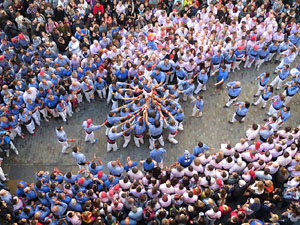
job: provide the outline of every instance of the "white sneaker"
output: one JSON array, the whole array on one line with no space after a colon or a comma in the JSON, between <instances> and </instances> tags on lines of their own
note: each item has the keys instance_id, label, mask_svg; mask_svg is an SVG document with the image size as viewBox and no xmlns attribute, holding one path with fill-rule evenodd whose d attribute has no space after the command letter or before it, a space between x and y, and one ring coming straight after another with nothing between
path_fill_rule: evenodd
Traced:
<instances>
[{"instance_id":1,"label":"white sneaker","mask_svg":"<svg viewBox=\"0 0 300 225\"><path fill-rule=\"evenodd\" d=\"M6 157L9 157L9 151L6 151Z\"/></svg>"},{"instance_id":2,"label":"white sneaker","mask_svg":"<svg viewBox=\"0 0 300 225\"><path fill-rule=\"evenodd\" d=\"M16 155L19 155L19 153L17 149L15 151Z\"/></svg>"}]
</instances>

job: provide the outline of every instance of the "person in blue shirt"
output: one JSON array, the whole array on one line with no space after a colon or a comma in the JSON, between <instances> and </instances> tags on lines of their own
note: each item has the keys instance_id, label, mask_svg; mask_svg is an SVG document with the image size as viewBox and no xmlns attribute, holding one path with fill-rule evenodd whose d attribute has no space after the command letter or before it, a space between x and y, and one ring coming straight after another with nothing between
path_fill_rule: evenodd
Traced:
<instances>
[{"instance_id":1,"label":"person in blue shirt","mask_svg":"<svg viewBox=\"0 0 300 225\"><path fill-rule=\"evenodd\" d=\"M257 56L256 58L255 67L257 70L258 72L262 63L268 60L269 52L268 47L266 45L261 48L263 49L258 50Z\"/></svg>"},{"instance_id":2,"label":"person in blue shirt","mask_svg":"<svg viewBox=\"0 0 300 225\"><path fill-rule=\"evenodd\" d=\"M19 112L20 110L19 118L22 123L25 124L26 127L28 131L31 135L35 135L34 130L35 130L35 126L34 122L32 118L32 113L26 109L23 108L20 108Z\"/></svg>"},{"instance_id":3,"label":"person in blue shirt","mask_svg":"<svg viewBox=\"0 0 300 225\"><path fill-rule=\"evenodd\" d=\"M279 94L281 95L277 95L272 98L273 101L271 105L270 106L268 113L268 116L273 116L273 115L277 117L277 113L281 108L283 105L285 97L283 94Z\"/></svg>"},{"instance_id":4,"label":"person in blue shirt","mask_svg":"<svg viewBox=\"0 0 300 225\"><path fill-rule=\"evenodd\" d=\"M290 107L286 106L281 110L281 112L276 121L276 127L275 125L276 129L274 130L277 130L289 119L291 115L290 114Z\"/></svg>"},{"instance_id":5,"label":"person in blue shirt","mask_svg":"<svg viewBox=\"0 0 300 225\"><path fill-rule=\"evenodd\" d=\"M51 115L55 117L59 117L59 115L56 109L57 104L58 102L58 98L59 100L58 96L50 94L49 94L47 98L45 100L44 105L46 109Z\"/></svg>"},{"instance_id":6,"label":"person in blue shirt","mask_svg":"<svg viewBox=\"0 0 300 225\"><path fill-rule=\"evenodd\" d=\"M195 146L193 150L193 154L196 158L197 157L206 150L211 150L215 149L213 148L208 147L205 143L204 145L200 140L197 145L198 146Z\"/></svg>"},{"instance_id":7,"label":"person in blue shirt","mask_svg":"<svg viewBox=\"0 0 300 225\"><path fill-rule=\"evenodd\" d=\"M231 121L227 121L231 124L233 124L236 120L240 122L240 123L244 122L246 116L248 112L248 108L250 107L250 103L246 101L247 102L239 102L236 104L234 104L238 107L237 108L233 116Z\"/></svg>"},{"instance_id":8,"label":"person in blue shirt","mask_svg":"<svg viewBox=\"0 0 300 225\"><path fill-rule=\"evenodd\" d=\"M107 163L107 168L111 175L119 177L121 176L124 170L124 168L120 162L120 158L119 158L115 161L111 161Z\"/></svg>"},{"instance_id":9,"label":"person in blue shirt","mask_svg":"<svg viewBox=\"0 0 300 225\"><path fill-rule=\"evenodd\" d=\"M135 132L134 139L135 145L138 147L140 147L140 144L144 144L144 138L143 140L144 133L146 130L146 123L141 117L136 123L134 126L134 132L135 130L134 134Z\"/></svg>"},{"instance_id":10,"label":"person in blue shirt","mask_svg":"<svg viewBox=\"0 0 300 225\"><path fill-rule=\"evenodd\" d=\"M186 167L190 166L193 161L195 158L195 156L190 154L188 150L185 150L183 155L178 158L178 161L182 167Z\"/></svg>"},{"instance_id":11,"label":"person in blue shirt","mask_svg":"<svg viewBox=\"0 0 300 225\"><path fill-rule=\"evenodd\" d=\"M286 83L286 87L284 93L283 93L285 96L285 100L283 105L286 106L287 106L293 97L299 90L299 86L296 81L290 81Z\"/></svg>"},{"instance_id":12,"label":"person in blue shirt","mask_svg":"<svg viewBox=\"0 0 300 225\"><path fill-rule=\"evenodd\" d=\"M265 72L261 74L255 79L258 80L258 90L256 94L255 93L254 97L258 97L260 95L261 91L263 91L267 85L268 81L269 83L270 78L270 74L269 72Z\"/></svg>"},{"instance_id":13,"label":"person in blue shirt","mask_svg":"<svg viewBox=\"0 0 300 225\"><path fill-rule=\"evenodd\" d=\"M79 168L79 170L86 170L84 171L86 176L87 176L88 172L87 174L88 168L88 163L84 154L79 151L79 147L78 146L74 147L73 148L72 157L75 159L77 164Z\"/></svg>"},{"instance_id":14,"label":"person in blue shirt","mask_svg":"<svg viewBox=\"0 0 300 225\"><path fill-rule=\"evenodd\" d=\"M277 53L279 48L279 44L278 41L275 40L271 45L269 45L268 49L269 53L268 57L268 61L271 61L275 54L276 55Z\"/></svg>"},{"instance_id":15,"label":"person in blue shirt","mask_svg":"<svg viewBox=\"0 0 300 225\"><path fill-rule=\"evenodd\" d=\"M119 82L125 82L127 80L128 76L128 69L127 69L124 67L122 67L119 71L115 72L117 73L115 74Z\"/></svg>"},{"instance_id":16,"label":"person in blue shirt","mask_svg":"<svg viewBox=\"0 0 300 225\"><path fill-rule=\"evenodd\" d=\"M153 71L150 75L150 77L154 78L160 86L162 84L165 82L166 78L165 73L163 72L158 68L156 68L155 71Z\"/></svg>"},{"instance_id":17,"label":"person in blue shirt","mask_svg":"<svg viewBox=\"0 0 300 225\"><path fill-rule=\"evenodd\" d=\"M161 145L157 144L156 144L155 143L154 148L150 153L149 157L150 157L156 162L160 165L164 164L163 163L163 159L164 155L166 152L167 151L163 148L159 146Z\"/></svg>"},{"instance_id":18,"label":"person in blue shirt","mask_svg":"<svg viewBox=\"0 0 300 225\"><path fill-rule=\"evenodd\" d=\"M160 118L160 120L155 119L154 124L151 124L148 119L148 113L145 109L144 113L145 121L148 127L150 132L150 136L149 140L150 144L149 149L151 149L151 151L154 147L155 141L158 140L160 144L160 145L164 146L164 142L162 134L163 130L163 118L165 117ZM158 109L159 113L161 110L159 107Z\"/></svg>"},{"instance_id":19,"label":"person in blue shirt","mask_svg":"<svg viewBox=\"0 0 300 225\"><path fill-rule=\"evenodd\" d=\"M196 117L198 118L202 116L202 112L204 105L203 97L201 96L197 96L194 102L193 103L194 105L191 117Z\"/></svg>"},{"instance_id":20,"label":"person in blue shirt","mask_svg":"<svg viewBox=\"0 0 300 225\"><path fill-rule=\"evenodd\" d=\"M51 210L54 215L58 217L60 217L65 214L66 211L68 207L69 206L65 203L60 201L56 201L52 203L51 206Z\"/></svg>"},{"instance_id":21,"label":"person in blue shirt","mask_svg":"<svg viewBox=\"0 0 300 225\"><path fill-rule=\"evenodd\" d=\"M163 82L168 83L170 79L171 83L173 80L174 73L171 73L174 67L175 66L173 62L172 62L167 58L165 58L163 62L162 60L157 66L156 69L160 69L161 73L163 73L165 76L165 80L164 78ZM158 84L159 83L163 80L159 81L157 80Z\"/></svg>"},{"instance_id":22,"label":"person in blue shirt","mask_svg":"<svg viewBox=\"0 0 300 225\"><path fill-rule=\"evenodd\" d=\"M228 92L228 101L224 106L224 108L228 108L234 101L236 101L241 92L242 88L241 87L241 83L238 81L232 81L227 84Z\"/></svg>"},{"instance_id":23,"label":"person in blue shirt","mask_svg":"<svg viewBox=\"0 0 300 225\"><path fill-rule=\"evenodd\" d=\"M281 69L278 69L279 75L277 75L275 79L269 84L274 87L277 83L277 87L276 90L279 90L282 86L283 82L286 80L289 75L290 71L289 70L289 65L283 65L285 66Z\"/></svg>"},{"instance_id":24,"label":"person in blue shirt","mask_svg":"<svg viewBox=\"0 0 300 225\"><path fill-rule=\"evenodd\" d=\"M108 87L107 83L102 77L98 77L95 82L94 84L95 88L95 89L97 92L101 100L106 98L106 92Z\"/></svg>"},{"instance_id":25,"label":"person in blue shirt","mask_svg":"<svg viewBox=\"0 0 300 225\"><path fill-rule=\"evenodd\" d=\"M104 167L102 162L98 156L98 158L96 158L96 154L94 154L94 158L93 159L89 164L89 170L91 174L95 176L96 174L97 176L98 172L103 170L103 166ZM97 159L97 160L100 165L96 165L98 164L94 161L96 160Z\"/></svg>"},{"instance_id":26,"label":"person in blue shirt","mask_svg":"<svg viewBox=\"0 0 300 225\"><path fill-rule=\"evenodd\" d=\"M234 54L234 50L232 49L230 50L228 51L230 52L226 52L223 54L224 58L224 65L226 66L226 70L229 72L232 70L230 69L234 67L233 66L236 60L236 55Z\"/></svg>"},{"instance_id":27,"label":"person in blue shirt","mask_svg":"<svg viewBox=\"0 0 300 225\"><path fill-rule=\"evenodd\" d=\"M263 89L262 93L259 98L255 103L252 103L253 106L257 106L261 102L263 102L262 110L263 109L266 107L267 103L267 102L271 97L273 93L273 87L270 85L269 85Z\"/></svg>"},{"instance_id":28,"label":"person in blue shirt","mask_svg":"<svg viewBox=\"0 0 300 225\"><path fill-rule=\"evenodd\" d=\"M236 57L236 59L234 63L233 70L234 73L235 69L240 70L239 66L243 60L244 62L245 60L245 51L242 46L241 47L240 45L234 53Z\"/></svg>"},{"instance_id":29,"label":"person in blue shirt","mask_svg":"<svg viewBox=\"0 0 300 225\"><path fill-rule=\"evenodd\" d=\"M179 83L179 80L183 80L188 77L188 75L186 71L178 65L177 65L174 70L173 72L175 76L176 75L177 80Z\"/></svg>"},{"instance_id":30,"label":"person in blue shirt","mask_svg":"<svg viewBox=\"0 0 300 225\"><path fill-rule=\"evenodd\" d=\"M104 124L100 125L96 125L92 124L92 120L90 117L88 120L83 122L82 127L84 130L86 134L85 137L85 142L90 141L91 144L95 144L98 140L99 139L95 139L94 132L95 131L100 129Z\"/></svg>"},{"instance_id":31,"label":"person in blue shirt","mask_svg":"<svg viewBox=\"0 0 300 225\"><path fill-rule=\"evenodd\" d=\"M191 101L191 102L195 100L195 97L193 95L195 89L194 80L193 79L187 80L181 81L177 84L180 85L182 85L183 89L183 90L177 92L183 94L183 101L187 101L188 96L189 97Z\"/></svg>"},{"instance_id":32,"label":"person in blue shirt","mask_svg":"<svg viewBox=\"0 0 300 225\"><path fill-rule=\"evenodd\" d=\"M198 94L201 90L206 91L206 84L208 80L208 76L206 70L204 69L202 69L199 73L197 77L197 81L198 85L195 91L193 92L196 94Z\"/></svg>"},{"instance_id":33,"label":"person in blue shirt","mask_svg":"<svg viewBox=\"0 0 300 225\"><path fill-rule=\"evenodd\" d=\"M213 72L211 75L212 76L214 76L218 71L218 74L217 83L213 84L216 86L216 90L221 89L223 89L223 86L228 77L228 71L226 71L226 67L224 66L221 67Z\"/></svg>"},{"instance_id":34,"label":"person in blue shirt","mask_svg":"<svg viewBox=\"0 0 300 225\"><path fill-rule=\"evenodd\" d=\"M221 50L217 50L219 51L214 55L211 57L212 71L214 71L218 69L219 69L220 65L224 59L224 57L221 53Z\"/></svg>"},{"instance_id":35,"label":"person in blue shirt","mask_svg":"<svg viewBox=\"0 0 300 225\"><path fill-rule=\"evenodd\" d=\"M153 160L152 157L149 156L146 160L141 160L140 162L143 167L144 171L147 172L151 172L152 170L156 165L156 161Z\"/></svg>"},{"instance_id":36,"label":"person in blue shirt","mask_svg":"<svg viewBox=\"0 0 300 225\"><path fill-rule=\"evenodd\" d=\"M117 131L117 127L113 127L112 130L111 128L107 135L107 152L113 151L117 151L118 149L117 143L116 142L117 138L121 137L129 131L134 129L133 125L132 127L131 125L129 128L121 132L119 132Z\"/></svg>"},{"instance_id":37,"label":"person in blue shirt","mask_svg":"<svg viewBox=\"0 0 300 225\"><path fill-rule=\"evenodd\" d=\"M251 67L252 63L256 60L258 53L259 46L257 45L255 45L249 50L248 55L246 61L244 65L244 69L249 68Z\"/></svg>"}]
</instances>

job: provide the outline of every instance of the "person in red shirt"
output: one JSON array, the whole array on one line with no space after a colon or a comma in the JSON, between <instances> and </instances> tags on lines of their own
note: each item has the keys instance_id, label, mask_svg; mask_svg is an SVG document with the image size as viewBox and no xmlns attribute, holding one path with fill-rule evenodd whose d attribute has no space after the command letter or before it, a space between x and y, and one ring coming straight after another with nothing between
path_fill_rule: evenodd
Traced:
<instances>
[{"instance_id":1,"label":"person in red shirt","mask_svg":"<svg viewBox=\"0 0 300 225\"><path fill-rule=\"evenodd\" d=\"M95 6L93 8L93 14L96 15L99 10L100 10L103 15L104 13L104 8L102 4L99 3L101 2L97 2Z\"/></svg>"},{"instance_id":2,"label":"person in red shirt","mask_svg":"<svg viewBox=\"0 0 300 225\"><path fill-rule=\"evenodd\" d=\"M230 212L231 211L231 207L226 205L220 205L219 207L219 211L221 211L222 215L223 216Z\"/></svg>"}]
</instances>

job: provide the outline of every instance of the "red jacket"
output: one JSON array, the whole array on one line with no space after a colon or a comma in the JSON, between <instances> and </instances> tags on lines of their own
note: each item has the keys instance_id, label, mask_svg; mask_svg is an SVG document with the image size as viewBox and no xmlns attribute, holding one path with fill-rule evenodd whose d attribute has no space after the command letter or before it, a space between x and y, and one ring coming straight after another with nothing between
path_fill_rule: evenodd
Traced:
<instances>
[{"instance_id":1,"label":"red jacket","mask_svg":"<svg viewBox=\"0 0 300 225\"><path fill-rule=\"evenodd\" d=\"M97 3L93 8L93 14L96 15L99 10L100 10L103 15L104 13L104 8L102 4L99 4L99 7L97 7Z\"/></svg>"}]
</instances>

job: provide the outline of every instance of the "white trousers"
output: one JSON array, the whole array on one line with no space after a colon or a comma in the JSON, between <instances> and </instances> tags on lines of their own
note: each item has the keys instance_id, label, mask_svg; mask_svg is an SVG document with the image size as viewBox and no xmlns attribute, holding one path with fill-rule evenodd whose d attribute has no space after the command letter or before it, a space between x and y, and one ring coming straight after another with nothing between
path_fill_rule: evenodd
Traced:
<instances>
[{"instance_id":1,"label":"white trousers","mask_svg":"<svg viewBox=\"0 0 300 225\"><path fill-rule=\"evenodd\" d=\"M275 109L271 103L268 114L269 116L273 116L273 115L277 117L277 112L279 111Z\"/></svg>"},{"instance_id":2,"label":"white trousers","mask_svg":"<svg viewBox=\"0 0 300 225\"><path fill-rule=\"evenodd\" d=\"M92 98L93 91L91 90L92 91L84 92L84 94L86 99L89 103L91 100L91 96Z\"/></svg>"},{"instance_id":3,"label":"white trousers","mask_svg":"<svg viewBox=\"0 0 300 225\"><path fill-rule=\"evenodd\" d=\"M255 66L257 70L257 72L260 68L263 62L264 64L265 60L266 59L258 59L257 61L256 59Z\"/></svg>"},{"instance_id":4,"label":"white trousers","mask_svg":"<svg viewBox=\"0 0 300 225\"><path fill-rule=\"evenodd\" d=\"M155 141L158 140L161 146L164 146L164 142L162 134L158 139L155 139L151 137L149 138L149 142L150 144L149 149L151 149L151 151L154 147Z\"/></svg>"},{"instance_id":5,"label":"white trousers","mask_svg":"<svg viewBox=\"0 0 300 225\"><path fill-rule=\"evenodd\" d=\"M229 73L230 72L232 67L232 63L228 64L225 64L226 69L228 72Z\"/></svg>"},{"instance_id":6,"label":"white trousers","mask_svg":"<svg viewBox=\"0 0 300 225\"><path fill-rule=\"evenodd\" d=\"M11 139L13 140L17 135L20 136L22 135L22 131L21 126L17 126L17 127L11 130Z\"/></svg>"},{"instance_id":7,"label":"white trousers","mask_svg":"<svg viewBox=\"0 0 300 225\"><path fill-rule=\"evenodd\" d=\"M197 80L198 84L196 90L193 92L196 94L198 94L201 90L206 91L206 84L202 84L198 81Z\"/></svg>"},{"instance_id":8,"label":"white trousers","mask_svg":"<svg viewBox=\"0 0 300 225\"><path fill-rule=\"evenodd\" d=\"M70 101L67 103L66 110L66 111L69 117L72 117L73 112L72 109L72 105Z\"/></svg>"},{"instance_id":9,"label":"white trousers","mask_svg":"<svg viewBox=\"0 0 300 225\"><path fill-rule=\"evenodd\" d=\"M99 94L100 99L106 98L106 89L104 88L101 90L97 90L98 96Z\"/></svg>"},{"instance_id":10,"label":"white trousers","mask_svg":"<svg viewBox=\"0 0 300 225\"><path fill-rule=\"evenodd\" d=\"M220 64L216 65L212 65L212 72L216 71L218 68L219 70Z\"/></svg>"},{"instance_id":11,"label":"white trousers","mask_svg":"<svg viewBox=\"0 0 300 225\"><path fill-rule=\"evenodd\" d=\"M188 97L191 101L192 102L196 100L194 96L192 95L194 94L190 94L188 95L184 93L183 96L183 101L187 101L187 99Z\"/></svg>"},{"instance_id":12,"label":"white trousers","mask_svg":"<svg viewBox=\"0 0 300 225\"><path fill-rule=\"evenodd\" d=\"M119 150L118 149L116 141L114 144L112 144L108 142L107 143L107 152L110 152L111 150L115 151Z\"/></svg>"},{"instance_id":13,"label":"white trousers","mask_svg":"<svg viewBox=\"0 0 300 225\"><path fill-rule=\"evenodd\" d=\"M254 95L259 96L261 92L262 91L264 90L264 87L260 85L259 81L258 83L258 90L256 94Z\"/></svg>"},{"instance_id":14,"label":"white trousers","mask_svg":"<svg viewBox=\"0 0 300 225\"><path fill-rule=\"evenodd\" d=\"M273 60L271 59L276 55L276 51L275 53L269 53L268 60L269 61ZM276 57L275 56L275 58L276 58Z\"/></svg>"},{"instance_id":15,"label":"white trousers","mask_svg":"<svg viewBox=\"0 0 300 225\"><path fill-rule=\"evenodd\" d=\"M286 89L283 94L285 96L285 100L283 105L286 106L288 105L293 97L294 96L287 96Z\"/></svg>"},{"instance_id":16,"label":"white trousers","mask_svg":"<svg viewBox=\"0 0 300 225\"><path fill-rule=\"evenodd\" d=\"M52 116L53 115L55 117L59 117L59 115L56 109L49 109L49 110Z\"/></svg>"},{"instance_id":17,"label":"white trousers","mask_svg":"<svg viewBox=\"0 0 300 225\"><path fill-rule=\"evenodd\" d=\"M261 101L263 104L263 108L265 108L267 104L267 101L263 99L261 95L260 95L259 99L253 104L256 105L260 104Z\"/></svg>"},{"instance_id":18,"label":"white trousers","mask_svg":"<svg viewBox=\"0 0 300 225\"><path fill-rule=\"evenodd\" d=\"M202 113L196 106L195 104L192 111L192 116L197 116L201 117L202 115Z\"/></svg>"},{"instance_id":19,"label":"white trousers","mask_svg":"<svg viewBox=\"0 0 300 225\"><path fill-rule=\"evenodd\" d=\"M182 122L178 122L178 130L184 130L183 125L183 120Z\"/></svg>"},{"instance_id":20,"label":"white trousers","mask_svg":"<svg viewBox=\"0 0 300 225\"><path fill-rule=\"evenodd\" d=\"M95 141L94 135L94 132L91 132L89 135L86 131L85 134L86 132L85 138L85 142L90 141L90 143L95 143L96 139Z\"/></svg>"},{"instance_id":21,"label":"white trousers","mask_svg":"<svg viewBox=\"0 0 300 225\"><path fill-rule=\"evenodd\" d=\"M48 114L48 112L46 108L42 108L44 109L39 109L39 112L44 116L42 117L46 120L45 121L49 122L48 118L47 120Z\"/></svg>"},{"instance_id":22,"label":"white trousers","mask_svg":"<svg viewBox=\"0 0 300 225\"><path fill-rule=\"evenodd\" d=\"M144 144L143 136L139 138L138 139L135 135L134 137L134 141L136 146L139 147L140 147L140 144Z\"/></svg>"},{"instance_id":23,"label":"white trousers","mask_svg":"<svg viewBox=\"0 0 300 225\"><path fill-rule=\"evenodd\" d=\"M40 120L40 114L39 110L36 110L32 115L32 117L37 125L40 126L40 122L41 118Z\"/></svg>"},{"instance_id":24,"label":"white trousers","mask_svg":"<svg viewBox=\"0 0 300 225\"><path fill-rule=\"evenodd\" d=\"M235 61L234 63L233 70L234 73L235 69L240 70L240 68L239 67L242 61L242 60L238 61Z\"/></svg>"},{"instance_id":25,"label":"white trousers","mask_svg":"<svg viewBox=\"0 0 300 225\"><path fill-rule=\"evenodd\" d=\"M61 117L64 122L68 121L66 119L67 116L66 109L64 111L60 112L57 113L61 116Z\"/></svg>"},{"instance_id":26,"label":"white trousers","mask_svg":"<svg viewBox=\"0 0 300 225\"><path fill-rule=\"evenodd\" d=\"M65 153L65 152L70 146L67 141L64 141L62 142L58 140L58 144L59 142L62 146L62 148L61 152L64 153Z\"/></svg>"},{"instance_id":27,"label":"white trousers","mask_svg":"<svg viewBox=\"0 0 300 225\"><path fill-rule=\"evenodd\" d=\"M83 165L79 165L78 163L79 169L80 170L84 169L85 176L87 177L88 175L88 169L89 171L88 166L88 164Z\"/></svg>"},{"instance_id":28,"label":"white trousers","mask_svg":"<svg viewBox=\"0 0 300 225\"><path fill-rule=\"evenodd\" d=\"M277 83L278 84L276 90L277 88L277 90L281 88L283 83L283 80L280 79L279 76L275 76L277 77L269 84L274 87Z\"/></svg>"},{"instance_id":29,"label":"white trousers","mask_svg":"<svg viewBox=\"0 0 300 225\"><path fill-rule=\"evenodd\" d=\"M236 113L234 113L231 121L233 124L236 120L236 119L235 116L236 118ZM243 121L245 120L245 117L244 117L240 120Z\"/></svg>"},{"instance_id":30,"label":"white trousers","mask_svg":"<svg viewBox=\"0 0 300 225\"><path fill-rule=\"evenodd\" d=\"M31 122L29 124L25 125L27 129L30 134L33 134L35 129L35 125L32 119L31 118Z\"/></svg>"},{"instance_id":31,"label":"white trousers","mask_svg":"<svg viewBox=\"0 0 300 225\"><path fill-rule=\"evenodd\" d=\"M228 100L226 104L227 107L229 107L233 102L237 100L237 96L236 98L232 98L228 96Z\"/></svg>"},{"instance_id":32,"label":"white trousers","mask_svg":"<svg viewBox=\"0 0 300 225\"><path fill-rule=\"evenodd\" d=\"M112 110L116 109L117 107L118 109L118 100L114 101L113 99L112 101Z\"/></svg>"},{"instance_id":33,"label":"white trousers","mask_svg":"<svg viewBox=\"0 0 300 225\"><path fill-rule=\"evenodd\" d=\"M173 136L170 132L168 136L168 141L174 144L178 144L178 142L175 138L176 136L176 134L174 135Z\"/></svg>"},{"instance_id":34,"label":"white trousers","mask_svg":"<svg viewBox=\"0 0 300 225\"><path fill-rule=\"evenodd\" d=\"M79 93L78 92L77 97L78 104L82 102L83 101L83 97L81 93Z\"/></svg>"},{"instance_id":35,"label":"white trousers","mask_svg":"<svg viewBox=\"0 0 300 225\"><path fill-rule=\"evenodd\" d=\"M107 99L107 104L109 104L112 98L112 91L109 90L108 96Z\"/></svg>"},{"instance_id":36,"label":"white trousers","mask_svg":"<svg viewBox=\"0 0 300 225\"><path fill-rule=\"evenodd\" d=\"M128 145L131 139L131 135L126 136L124 135L123 134L124 140L123 148L126 148Z\"/></svg>"},{"instance_id":37,"label":"white trousers","mask_svg":"<svg viewBox=\"0 0 300 225\"><path fill-rule=\"evenodd\" d=\"M252 63L255 61L255 58L251 58L248 56L247 55L246 61L244 67L245 68L251 68Z\"/></svg>"}]
</instances>

